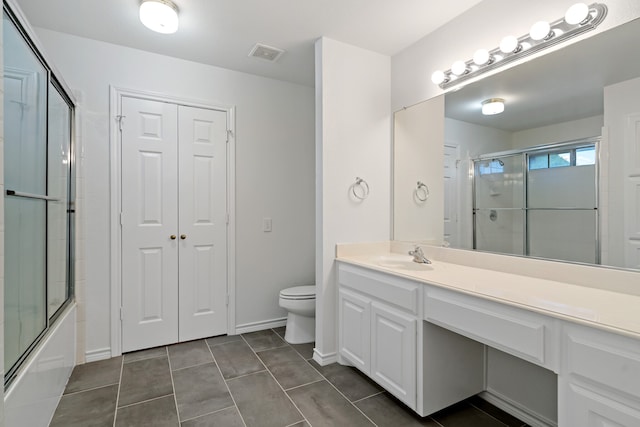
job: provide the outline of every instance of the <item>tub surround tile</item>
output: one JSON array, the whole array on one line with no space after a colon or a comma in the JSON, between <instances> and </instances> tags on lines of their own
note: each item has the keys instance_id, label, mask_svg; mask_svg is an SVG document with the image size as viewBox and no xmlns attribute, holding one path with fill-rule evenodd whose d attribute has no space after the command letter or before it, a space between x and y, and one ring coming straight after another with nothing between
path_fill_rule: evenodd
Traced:
<instances>
[{"instance_id":1,"label":"tub surround tile","mask_svg":"<svg viewBox=\"0 0 640 427\"><path fill-rule=\"evenodd\" d=\"M158 427L177 427L179 423L175 405L174 396L172 395L128 406L123 408L119 408L116 418L115 427L149 426Z\"/></svg>"},{"instance_id":2,"label":"tub surround tile","mask_svg":"<svg viewBox=\"0 0 640 427\"><path fill-rule=\"evenodd\" d=\"M122 367L122 356L114 358L78 365L74 369L65 389L65 394L81 391L118 383L120 380L120 375Z\"/></svg>"},{"instance_id":3,"label":"tub surround tile","mask_svg":"<svg viewBox=\"0 0 640 427\"><path fill-rule=\"evenodd\" d=\"M292 348L289 346L260 352L257 354L282 387L285 390L302 385L317 381L322 379L321 375L312 367Z\"/></svg>"},{"instance_id":4,"label":"tub surround tile","mask_svg":"<svg viewBox=\"0 0 640 427\"><path fill-rule=\"evenodd\" d=\"M234 402L220 373L215 363L210 363L186 368L173 372L173 378L178 411L181 420L186 420L197 417L226 408L234 406Z\"/></svg>"},{"instance_id":5,"label":"tub surround tile","mask_svg":"<svg viewBox=\"0 0 640 427\"><path fill-rule=\"evenodd\" d=\"M207 363L213 362L213 358L209 349L209 348L204 340L198 340L169 346L168 350L171 367L172 370L176 370Z\"/></svg>"},{"instance_id":6,"label":"tub surround tile","mask_svg":"<svg viewBox=\"0 0 640 427\"><path fill-rule=\"evenodd\" d=\"M339 426L362 427L372 427L375 425L369 420L345 398L339 393L326 381L322 381L293 389L287 392L301 412L305 414L306 419L315 427L328 427Z\"/></svg>"},{"instance_id":7,"label":"tub surround tile","mask_svg":"<svg viewBox=\"0 0 640 427\"><path fill-rule=\"evenodd\" d=\"M76 427L99 426L112 426L114 421L118 389L118 385L116 384L77 393L63 395L51 421L50 427Z\"/></svg>"},{"instance_id":8,"label":"tub surround tile","mask_svg":"<svg viewBox=\"0 0 640 427\"><path fill-rule=\"evenodd\" d=\"M281 347L282 347L288 344L273 331L273 330L270 329L266 330L260 331L244 334L242 336L253 350L257 352L264 350Z\"/></svg>"},{"instance_id":9,"label":"tub surround tile","mask_svg":"<svg viewBox=\"0 0 640 427\"><path fill-rule=\"evenodd\" d=\"M341 365L335 363L321 367L315 360L310 360L309 363L316 369L343 394L352 402L380 393L383 389L374 382L362 374L354 368Z\"/></svg>"},{"instance_id":10,"label":"tub surround tile","mask_svg":"<svg viewBox=\"0 0 640 427\"><path fill-rule=\"evenodd\" d=\"M158 358L148 359L129 363L123 365L123 368L118 405L120 407L173 394L173 389L169 365L167 356Z\"/></svg>"},{"instance_id":11,"label":"tub surround tile","mask_svg":"<svg viewBox=\"0 0 640 427\"><path fill-rule=\"evenodd\" d=\"M232 395L247 427L277 427L288 426L304 420L304 418L268 372L261 372L227 381Z\"/></svg>"},{"instance_id":12,"label":"tub surround tile","mask_svg":"<svg viewBox=\"0 0 640 427\"><path fill-rule=\"evenodd\" d=\"M229 379L261 371L265 370L264 366L248 345L243 341L234 341L228 343L212 346L211 350L220 369L224 378Z\"/></svg>"}]
</instances>

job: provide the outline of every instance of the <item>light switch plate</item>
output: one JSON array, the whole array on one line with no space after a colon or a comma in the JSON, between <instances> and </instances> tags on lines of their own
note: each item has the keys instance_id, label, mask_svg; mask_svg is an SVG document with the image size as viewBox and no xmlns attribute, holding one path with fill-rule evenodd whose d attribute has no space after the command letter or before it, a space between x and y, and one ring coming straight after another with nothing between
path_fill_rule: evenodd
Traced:
<instances>
[{"instance_id":1,"label":"light switch plate","mask_svg":"<svg viewBox=\"0 0 640 427\"><path fill-rule=\"evenodd\" d=\"M271 232L272 230L272 219L268 217L264 217L266 218L263 218L263 231L266 232Z\"/></svg>"}]
</instances>

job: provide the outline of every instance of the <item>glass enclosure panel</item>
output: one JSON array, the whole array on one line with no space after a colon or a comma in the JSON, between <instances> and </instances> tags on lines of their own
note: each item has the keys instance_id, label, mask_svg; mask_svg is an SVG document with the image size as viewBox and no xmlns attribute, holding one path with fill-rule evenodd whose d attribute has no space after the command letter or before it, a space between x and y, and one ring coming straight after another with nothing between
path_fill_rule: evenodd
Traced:
<instances>
[{"instance_id":1,"label":"glass enclosure panel","mask_svg":"<svg viewBox=\"0 0 640 427\"><path fill-rule=\"evenodd\" d=\"M6 14L3 18L4 94L4 177L7 190L46 196L46 110L48 73ZM5 363L5 373L9 370L47 327L46 300L46 200L6 196L5 201Z\"/></svg>"},{"instance_id":2,"label":"glass enclosure panel","mask_svg":"<svg viewBox=\"0 0 640 427\"><path fill-rule=\"evenodd\" d=\"M42 195L46 194L46 110L48 74L45 68L27 44L12 22L4 15L3 27L4 59L4 121L12 126L5 126L4 173L6 189Z\"/></svg>"},{"instance_id":3,"label":"glass enclosure panel","mask_svg":"<svg viewBox=\"0 0 640 427\"><path fill-rule=\"evenodd\" d=\"M596 208L596 169L595 165L574 167L563 167L544 169L530 170L527 179L527 199L529 208L579 208L592 209Z\"/></svg>"},{"instance_id":4,"label":"glass enclosure panel","mask_svg":"<svg viewBox=\"0 0 640 427\"><path fill-rule=\"evenodd\" d=\"M47 284L48 312L51 317L69 297L68 280L68 247L69 228L67 212L70 180L69 176L71 128L71 109L65 100L54 87L50 85L49 91L48 130L48 196L57 198L57 201L48 201L47 224Z\"/></svg>"},{"instance_id":5,"label":"glass enclosure panel","mask_svg":"<svg viewBox=\"0 0 640 427\"><path fill-rule=\"evenodd\" d=\"M5 372L11 368L47 326L45 282L46 238L46 202L42 200L13 197L5 197L5 300L4 304L5 334L4 348L5 362Z\"/></svg>"},{"instance_id":6,"label":"glass enclosure panel","mask_svg":"<svg viewBox=\"0 0 640 427\"><path fill-rule=\"evenodd\" d=\"M480 209L475 212L475 248L479 250L502 253L524 255L524 211L520 209Z\"/></svg>"},{"instance_id":7,"label":"glass enclosure panel","mask_svg":"<svg viewBox=\"0 0 640 427\"><path fill-rule=\"evenodd\" d=\"M514 155L512 156L506 156L493 159L477 160L474 162L475 176L475 208L520 208L524 207L523 186L524 173L523 166L522 155Z\"/></svg>"},{"instance_id":8,"label":"glass enclosure panel","mask_svg":"<svg viewBox=\"0 0 640 427\"><path fill-rule=\"evenodd\" d=\"M597 241L596 237L597 225L597 212L593 210L530 210L528 213L529 255L539 257L587 263L598 263L597 254Z\"/></svg>"}]
</instances>

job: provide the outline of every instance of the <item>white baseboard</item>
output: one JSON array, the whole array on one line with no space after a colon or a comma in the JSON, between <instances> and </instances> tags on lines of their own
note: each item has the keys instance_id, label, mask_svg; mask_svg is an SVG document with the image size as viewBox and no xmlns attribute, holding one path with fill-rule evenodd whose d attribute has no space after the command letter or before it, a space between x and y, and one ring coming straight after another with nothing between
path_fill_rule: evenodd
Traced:
<instances>
[{"instance_id":1,"label":"white baseboard","mask_svg":"<svg viewBox=\"0 0 640 427\"><path fill-rule=\"evenodd\" d=\"M332 363L336 363L338 360L338 353L334 352L327 354L323 354L319 352L317 348L314 348L313 359L315 361L321 366L325 366Z\"/></svg>"},{"instance_id":2,"label":"white baseboard","mask_svg":"<svg viewBox=\"0 0 640 427\"><path fill-rule=\"evenodd\" d=\"M253 322L240 325L236 325L235 330L236 334L240 334L259 331L268 329L273 328L281 327L286 325L287 317L284 318L267 320L265 321Z\"/></svg>"},{"instance_id":3,"label":"white baseboard","mask_svg":"<svg viewBox=\"0 0 640 427\"><path fill-rule=\"evenodd\" d=\"M108 359L111 358L111 348L103 348L101 349L93 350L85 352L85 363Z\"/></svg>"},{"instance_id":4,"label":"white baseboard","mask_svg":"<svg viewBox=\"0 0 640 427\"><path fill-rule=\"evenodd\" d=\"M544 416L529 409L507 397L493 390L489 389L487 391L481 392L478 396L497 407L534 427L557 427L557 421L551 420Z\"/></svg>"}]
</instances>

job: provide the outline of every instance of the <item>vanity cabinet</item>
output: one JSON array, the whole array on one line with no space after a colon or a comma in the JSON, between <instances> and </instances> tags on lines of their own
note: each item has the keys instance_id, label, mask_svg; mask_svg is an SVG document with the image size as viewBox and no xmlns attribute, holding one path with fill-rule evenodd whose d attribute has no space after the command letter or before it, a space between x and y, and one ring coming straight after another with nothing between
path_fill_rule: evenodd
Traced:
<instances>
[{"instance_id":1,"label":"vanity cabinet","mask_svg":"<svg viewBox=\"0 0 640 427\"><path fill-rule=\"evenodd\" d=\"M340 357L359 369L412 409L416 410L417 364L417 339L418 321L417 312L420 289L420 284L349 266L339 266L339 353Z\"/></svg>"},{"instance_id":2,"label":"vanity cabinet","mask_svg":"<svg viewBox=\"0 0 640 427\"><path fill-rule=\"evenodd\" d=\"M559 397L564 403L559 406L559 426L574 426L597 427L603 426L628 427L640 426L640 345L637 340L599 330L566 324L563 330L563 351L565 356L562 373L559 379Z\"/></svg>"}]
</instances>

